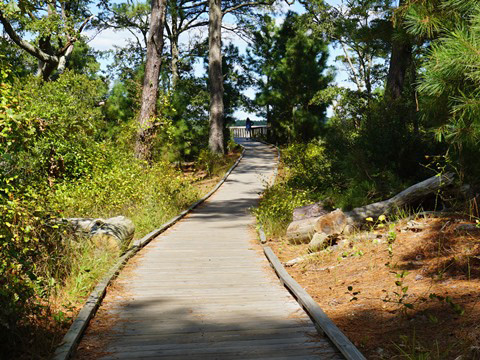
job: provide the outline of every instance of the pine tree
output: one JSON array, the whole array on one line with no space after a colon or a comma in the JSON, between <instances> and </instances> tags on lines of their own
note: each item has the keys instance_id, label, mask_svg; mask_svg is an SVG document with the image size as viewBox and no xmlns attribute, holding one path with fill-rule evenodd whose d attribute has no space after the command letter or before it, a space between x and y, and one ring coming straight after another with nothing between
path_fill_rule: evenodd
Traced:
<instances>
[{"instance_id":1,"label":"pine tree","mask_svg":"<svg viewBox=\"0 0 480 360\"><path fill-rule=\"evenodd\" d=\"M303 25L302 16L289 12L286 17L281 27L276 28L273 32L271 19L265 18L265 22L256 34L255 46L256 52L250 62L258 59L261 65L256 69L252 69L264 77L256 83L259 90L256 97L258 104L269 107L269 118L274 140L281 142L290 142L300 140L308 140L318 135L325 120L326 103L312 104L311 101L317 92L326 88L332 79L331 75L324 75L328 53L326 42L313 34L312 30ZM266 44L272 44L274 48L269 48Z\"/></svg>"},{"instance_id":2,"label":"pine tree","mask_svg":"<svg viewBox=\"0 0 480 360\"><path fill-rule=\"evenodd\" d=\"M436 2L436 7L424 1L410 7L406 13L407 27L411 33L420 36L433 38L430 43L430 48L424 63L421 81L418 87L422 102L422 110L432 126L436 129L437 139L441 141L446 141L450 148L449 154L451 159L455 161L462 176L480 171L476 165L479 153L477 149L480 136L480 6L476 1L466 0L445 0Z\"/></svg>"}]
</instances>

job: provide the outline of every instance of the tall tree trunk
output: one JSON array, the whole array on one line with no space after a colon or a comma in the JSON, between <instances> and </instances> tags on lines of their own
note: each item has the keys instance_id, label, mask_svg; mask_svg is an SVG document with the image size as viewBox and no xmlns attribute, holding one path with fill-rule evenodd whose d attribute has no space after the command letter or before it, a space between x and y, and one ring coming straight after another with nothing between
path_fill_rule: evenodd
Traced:
<instances>
[{"instance_id":1,"label":"tall tree trunk","mask_svg":"<svg viewBox=\"0 0 480 360\"><path fill-rule=\"evenodd\" d=\"M390 99L395 100L401 97L407 72L412 60L412 44L407 39L397 38L393 36L391 57L390 59L389 68L386 85L386 96ZM399 7L406 1L404 0L400 0ZM395 31L400 30L400 26L393 30Z\"/></svg>"},{"instance_id":2,"label":"tall tree trunk","mask_svg":"<svg viewBox=\"0 0 480 360\"><path fill-rule=\"evenodd\" d=\"M402 95L406 75L412 59L412 46L410 43L394 40L392 44L392 50L387 78L386 89L386 94L389 98L394 100L400 98Z\"/></svg>"},{"instance_id":3,"label":"tall tree trunk","mask_svg":"<svg viewBox=\"0 0 480 360\"><path fill-rule=\"evenodd\" d=\"M224 109L223 98L223 84L222 65L221 42L221 31L222 19L221 0L209 0L209 68L210 102L210 114L209 119L210 123L209 144L210 152L224 154L223 135Z\"/></svg>"},{"instance_id":4,"label":"tall tree trunk","mask_svg":"<svg viewBox=\"0 0 480 360\"><path fill-rule=\"evenodd\" d=\"M178 61L179 59L178 37L178 33L176 36L175 31L173 37L172 35L171 44L171 61L172 83L172 88L174 91L176 87L179 79Z\"/></svg>"},{"instance_id":5,"label":"tall tree trunk","mask_svg":"<svg viewBox=\"0 0 480 360\"><path fill-rule=\"evenodd\" d=\"M152 0L152 6L149 33L147 40L147 55L142 92L141 108L138 120L139 126L135 148L135 154L138 159L149 160L151 156L150 141L154 131L154 119L157 113L157 104L159 81L159 77L162 60L162 54L164 42L163 36L166 5L166 0Z\"/></svg>"},{"instance_id":6,"label":"tall tree trunk","mask_svg":"<svg viewBox=\"0 0 480 360\"><path fill-rule=\"evenodd\" d=\"M178 25L177 8L171 11L171 19L172 23L171 28L171 40L170 38L171 46L171 62L172 84L172 89L175 90L177 84L179 79L179 73L178 66L179 54L178 41L179 43Z\"/></svg>"}]
</instances>

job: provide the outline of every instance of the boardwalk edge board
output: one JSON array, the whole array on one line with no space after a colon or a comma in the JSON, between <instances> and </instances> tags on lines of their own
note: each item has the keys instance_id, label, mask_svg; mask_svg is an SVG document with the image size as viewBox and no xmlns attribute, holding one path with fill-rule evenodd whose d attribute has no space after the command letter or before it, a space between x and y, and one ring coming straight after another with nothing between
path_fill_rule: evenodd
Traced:
<instances>
[{"instance_id":1,"label":"boardwalk edge board","mask_svg":"<svg viewBox=\"0 0 480 360\"><path fill-rule=\"evenodd\" d=\"M238 165L243 158L245 153L245 149L242 145L243 149L241 155L225 174L213 189L204 196L178 215L143 237L139 240L135 241L134 245L125 252L102 280L97 285L91 293L59 345L53 355L52 360L66 360L70 358L74 351L90 320L94 315L101 303L106 293L108 285L114 280L125 265L135 254L149 243L156 237L172 226L213 195L227 179L230 174Z\"/></svg>"},{"instance_id":2,"label":"boardwalk edge board","mask_svg":"<svg viewBox=\"0 0 480 360\"><path fill-rule=\"evenodd\" d=\"M297 301L307 313L312 320L319 333L324 333L332 342L347 360L367 360L364 356L333 322L320 307L311 297L287 272L278 258L270 247L264 245L267 240L262 224L258 228L259 237L263 247L264 253L282 283L294 296ZM278 164L280 163L281 155L280 149L276 145L270 144L261 140L256 140L268 145L275 147L277 151L277 166L274 172L272 186L278 175Z\"/></svg>"},{"instance_id":3,"label":"boardwalk edge board","mask_svg":"<svg viewBox=\"0 0 480 360\"><path fill-rule=\"evenodd\" d=\"M311 318L318 331L325 334L337 348L347 360L367 360L350 340L342 332L311 297L288 273L270 247L264 245L263 250L265 255L282 283L294 296L298 302ZM259 231L261 238L263 230L261 228Z\"/></svg>"}]
</instances>

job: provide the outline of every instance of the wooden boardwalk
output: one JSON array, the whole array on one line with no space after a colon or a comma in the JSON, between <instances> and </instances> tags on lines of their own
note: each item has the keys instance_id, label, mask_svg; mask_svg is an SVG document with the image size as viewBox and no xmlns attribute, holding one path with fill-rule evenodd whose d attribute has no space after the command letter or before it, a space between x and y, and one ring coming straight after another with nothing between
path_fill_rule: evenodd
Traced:
<instances>
[{"instance_id":1,"label":"wooden boardwalk","mask_svg":"<svg viewBox=\"0 0 480 360\"><path fill-rule=\"evenodd\" d=\"M255 142L245 142L246 150L245 156L223 186L202 206L185 219L152 241L121 273L81 342L76 355L77 359L265 359L343 359L331 342L318 334L310 319L285 288L281 285L255 241L254 220L248 209L255 205L267 181L271 178L275 165L275 154L268 146Z\"/></svg>"}]
</instances>

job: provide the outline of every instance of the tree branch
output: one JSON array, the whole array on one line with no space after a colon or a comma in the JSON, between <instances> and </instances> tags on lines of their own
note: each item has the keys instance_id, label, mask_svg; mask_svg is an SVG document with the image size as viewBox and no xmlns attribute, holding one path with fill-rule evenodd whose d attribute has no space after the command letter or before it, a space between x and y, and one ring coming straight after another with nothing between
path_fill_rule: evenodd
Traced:
<instances>
[{"instance_id":1,"label":"tree branch","mask_svg":"<svg viewBox=\"0 0 480 360\"><path fill-rule=\"evenodd\" d=\"M0 21L4 27L5 30L10 37L13 42L30 54L40 60L45 62L52 63L58 63L58 58L44 52L38 47L33 45L29 42L21 38L12 27L9 21L5 19L2 12L0 10Z\"/></svg>"},{"instance_id":2,"label":"tree branch","mask_svg":"<svg viewBox=\"0 0 480 360\"><path fill-rule=\"evenodd\" d=\"M200 11L183 26L183 21L186 19L182 19L180 23L179 29L179 33L183 32L189 29L200 26L205 26L202 24L208 25L208 21L202 22L201 23L202 25L193 24L200 16L206 13L206 5L204 5L203 9Z\"/></svg>"},{"instance_id":3,"label":"tree branch","mask_svg":"<svg viewBox=\"0 0 480 360\"><path fill-rule=\"evenodd\" d=\"M362 87L357 76L355 68L348 53L348 51L345 46L344 42L340 40L340 43L349 65L351 69L354 80L357 86L359 91L363 90L362 89Z\"/></svg>"},{"instance_id":4,"label":"tree branch","mask_svg":"<svg viewBox=\"0 0 480 360\"><path fill-rule=\"evenodd\" d=\"M168 37L170 38L172 35L172 33L170 27L167 22L166 20L165 24L165 28L167 32Z\"/></svg>"},{"instance_id":5,"label":"tree branch","mask_svg":"<svg viewBox=\"0 0 480 360\"><path fill-rule=\"evenodd\" d=\"M225 25L222 25L222 29L229 31L233 33L248 44L251 44L253 40L253 38L249 36L248 35L248 34L244 32L242 34L242 29L239 27L230 28Z\"/></svg>"},{"instance_id":6,"label":"tree branch","mask_svg":"<svg viewBox=\"0 0 480 360\"><path fill-rule=\"evenodd\" d=\"M198 4L196 4L189 6L182 7L183 10L186 10L194 8L201 6L205 6L208 5L208 1L203 2Z\"/></svg>"},{"instance_id":7,"label":"tree branch","mask_svg":"<svg viewBox=\"0 0 480 360\"><path fill-rule=\"evenodd\" d=\"M257 1L242 3L223 10L222 13L223 16L228 13L230 13L245 7L250 7L262 5L272 5L274 2L274 0L271 0L267 1Z\"/></svg>"},{"instance_id":8,"label":"tree branch","mask_svg":"<svg viewBox=\"0 0 480 360\"><path fill-rule=\"evenodd\" d=\"M210 23L207 21L202 21L204 22L199 22L191 25L187 27L184 27L181 32L183 32L189 30L193 28L205 26L206 26Z\"/></svg>"},{"instance_id":9,"label":"tree branch","mask_svg":"<svg viewBox=\"0 0 480 360\"><path fill-rule=\"evenodd\" d=\"M91 16L84 20L84 21L81 25L78 30L78 33L81 33L86 25L87 25L88 22L96 16L92 15Z\"/></svg>"}]
</instances>

